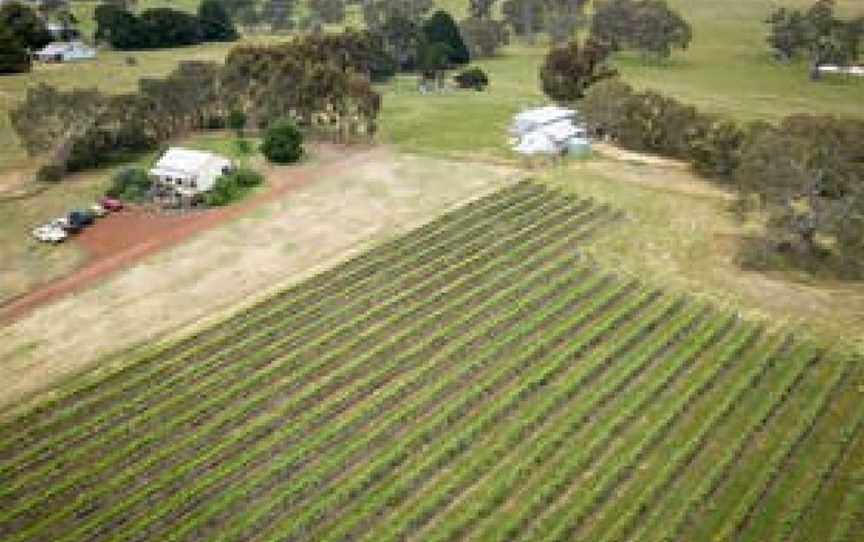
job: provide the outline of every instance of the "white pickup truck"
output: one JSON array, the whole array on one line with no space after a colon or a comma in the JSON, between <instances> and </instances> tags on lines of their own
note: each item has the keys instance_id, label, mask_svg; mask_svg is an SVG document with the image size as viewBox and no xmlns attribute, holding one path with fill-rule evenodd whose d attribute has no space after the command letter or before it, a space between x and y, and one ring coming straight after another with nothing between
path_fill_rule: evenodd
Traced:
<instances>
[{"instance_id":1,"label":"white pickup truck","mask_svg":"<svg viewBox=\"0 0 864 542\"><path fill-rule=\"evenodd\" d=\"M40 226L33 229L32 234L36 239L42 242L55 243L59 243L65 241L68 237L67 232L62 228L52 223Z\"/></svg>"}]
</instances>

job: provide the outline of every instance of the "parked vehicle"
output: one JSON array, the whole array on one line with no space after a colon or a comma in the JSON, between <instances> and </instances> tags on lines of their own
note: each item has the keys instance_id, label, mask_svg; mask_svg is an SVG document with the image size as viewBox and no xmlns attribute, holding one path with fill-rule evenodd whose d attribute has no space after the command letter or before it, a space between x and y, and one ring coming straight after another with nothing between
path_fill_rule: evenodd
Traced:
<instances>
[{"instance_id":1,"label":"parked vehicle","mask_svg":"<svg viewBox=\"0 0 864 542\"><path fill-rule=\"evenodd\" d=\"M93 224L96 218L95 214L88 210L74 210L68 214L68 222L71 224L77 225L81 227L85 227Z\"/></svg>"},{"instance_id":2,"label":"parked vehicle","mask_svg":"<svg viewBox=\"0 0 864 542\"><path fill-rule=\"evenodd\" d=\"M93 213L96 218L100 218L106 216L109 211L99 203L94 203L88 210Z\"/></svg>"},{"instance_id":3,"label":"parked vehicle","mask_svg":"<svg viewBox=\"0 0 864 542\"><path fill-rule=\"evenodd\" d=\"M72 223L68 217L62 217L54 220L48 225L61 229L69 234L74 234L78 233L83 229L83 225L79 223Z\"/></svg>"},{"instance_id":4,"label":"parked vehicle","mask_svg":"<svg viewBox=\"0 0 864 542\"><path fill-rule=\"evenodd\" d=\"M55 219L48 223L49 226L52 226L60 229L65 230L70 224L67 217L61 217L56 219Z\"/></svg>"},{"instance_id":5,"label":"parked vehicle","mask_svg":"<svg viewBox=\"0 0 864 542\"><path fill-rule=\"evenodd\" d=\"M36 228L32 231L32 235L38 240L42 242L57 243L63 242L67 239L68 235L65 230L51 224L46 224Z\"/></svg>"},{"instance_id":6,"label":"parked vehicle","mask_svg":"<svg viewBox=\"0 0 864 542\"><path fill-rule=\"evenodd\" d=\"M99 202L103 208L109 211L114 212L119 211L123 209L125 205L122 201L114 198L104 197Z\"/></svg>"}]
</instances>

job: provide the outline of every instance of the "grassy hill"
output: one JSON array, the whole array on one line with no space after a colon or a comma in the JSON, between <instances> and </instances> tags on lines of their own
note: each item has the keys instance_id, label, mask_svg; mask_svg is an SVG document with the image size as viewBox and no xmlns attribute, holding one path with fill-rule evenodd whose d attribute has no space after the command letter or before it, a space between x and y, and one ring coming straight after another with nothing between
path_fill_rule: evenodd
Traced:
<instances>
[{"instance_id":1,"label":"grassy hill","mask_svg":"<svg viewBox=\"0 0 864 542\"><path fill-rule=\"evenodd\" d=\"M777 2L770 0L676 0L672 2L694 26L694 43L688 51L675 53L669 62L661 64L647 62L636 55L621 54L614 60L624 79L638 86L657 89L707 110L742 120L776 120L790 113L805 112L863 116L864 80L835 79L817 83L810 82L804 64L783 65L771 60L765 41L765 27L762 21ZM544 102L537 83L537 70L547 46L527 46L518 44L504 50L498 58L477 62L491 74L491 92L479 95L418 96L409 77L384 88L383 139L423 151L502 155L502 130L512 113L522 105ZM38 68L32 75L0 77L0 111L6 110L22 97L27 86L42 81L63 87L92 86L118 91L133 89L138 77L165 74L179 59L221 59L230 46L213 45L135 54L140 64L132 68L122 63L127 54L103 52L99 61L71 67ZM3 114L0 123L0 167L24 158ZM850 15L864 15L864 7L852 0L839 0L840 12ZM168 5L193 10L197 4L196 0L178 2L142 1L141 7ZM77 3L86 30L95 3ZM440 4L456 13L464 12L466 1L452 0ZM788 0L781 5L806 6L810 0Z\"/></svg>"}]
</instances>

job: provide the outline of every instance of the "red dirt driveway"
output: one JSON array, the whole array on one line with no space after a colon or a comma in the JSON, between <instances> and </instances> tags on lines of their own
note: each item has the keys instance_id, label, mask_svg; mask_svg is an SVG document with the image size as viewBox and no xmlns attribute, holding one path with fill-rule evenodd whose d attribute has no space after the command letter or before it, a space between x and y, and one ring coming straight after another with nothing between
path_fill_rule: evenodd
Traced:
<instances>
[{"instance_id":1,"label":"red dirt driveway","mask_svg":"<svg viewBox=\"0 0 864 542\"><path fill-rule=\"evenodd\" d=\"M268 189L252 198L231 206L198 211L161 211L143 208L132 208L107 216L75 237L73 241L82 244L89 256L84 264L73 272L0 305L0 324L21 318L36 308L92 286L119 271L129 267L150 255L180 243L199 233L242 216L255 208L327 175L342 173L370 159L376 151L367 147L326 146L328 151L339 150L338 157L321 164L274 168L267 171Z\"/></svg>"}]
</instances>

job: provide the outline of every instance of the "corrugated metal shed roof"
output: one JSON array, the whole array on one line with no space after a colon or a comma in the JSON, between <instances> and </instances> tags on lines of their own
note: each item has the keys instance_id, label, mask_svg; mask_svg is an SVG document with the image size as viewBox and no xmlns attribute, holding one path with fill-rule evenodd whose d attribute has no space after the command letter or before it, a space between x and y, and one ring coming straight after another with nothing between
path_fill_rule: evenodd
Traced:
<instances>
[{"instance_id":1,"label":"corrugated metal shed roof","mask_svg":"<svg viewBox=\"0 0 864 542\"><path fill-rule=\"evenodd\" d=\"M225 158L210 152L175 147L168 150L159 160L150 172L157 175L163 174L168 175L174 175L178 174L187 175L194 175L208 168L212 162L225 163L231 163Z\"/></svg>"}]
</instances>

